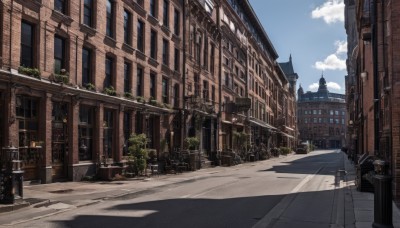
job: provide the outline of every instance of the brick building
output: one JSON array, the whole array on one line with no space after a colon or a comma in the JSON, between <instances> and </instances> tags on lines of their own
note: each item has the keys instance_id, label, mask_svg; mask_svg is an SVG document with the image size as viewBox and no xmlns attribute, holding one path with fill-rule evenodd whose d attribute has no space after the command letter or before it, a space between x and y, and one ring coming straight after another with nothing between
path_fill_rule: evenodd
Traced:
<instances>
[{"instance_id":1,"label":"brick building","mask_svg":"<svg viewBox=\"0 0 400 228\"><path fill-rule=\"evenodd\" d=\"M298 112L298 127L300 135L299 137L300 141L308 141L319 148L323 149L332 148L340 148L345 145L346 127L346 110L345 95L343 94L332 93L328 91L324 77L322 75L319 81L319 87L317 92L306 92L305 94L301 85L298 90L298 100L297 104Z\"/></svg>"},{"instance_id":2,"label":"brick building","mask_svg":"<svg viewBox=\"0 0 400 228\"><path fill-rule=\"evenodd\" d=\"M353 132L349 143L351 150L356 156L366 153L389 162L390 166L390 173L393 177L393 192L394 198L399 204L400 200L400 152L399 128L400 120L399 95L400 87L396 82L400 80L400 44L398 40L400 33L399 21L400 17L400 2L383 0L379 1L365 0L347 0L346 5L346 29L349 40L355 40L357 44L352 46L351 54L348 58L349 79L346 84L349 107L349 131ZM356 31L352 32L355 27Z\"/></svg>"},{"instance_id":3,"label":"brick building","mask_svg":"<svg viewBox=\"0 0 400 228\"><path fill-rule=\"evenodd\" d=\"M124 162L128 144L127 139L132 132L145 133L149 139L148 147L156 149L159 156L162 152L183 149L185 137L196 136L202 141L200 150L208 154L226 148L227 140L224 124L243 126L250 122L267 129L278 129L276 118L287 107L284 103L294 99L293 94L288 93L289 82L285 74L276 64L277 54L257 18L248 1L178 0L107 0L103 1L53 0L49 1L31 0L8 0L0 2L0 148L11 144L19 147L26 180L40 179L44 184L60 178L76 181L87 175L93 175L100 163L106 162L111 164ZM244 111L238 114L235 121L225 110L226 96L233 102L237 97L251 98L251 112ZM256 140L262 132L248 130ZM277 102L281 94L287 94L288 99ZM168 144L168 148L160 148L164 139ZM229 87L222 85L230 79ZM287 124L294 129L294 121ZM224 77L229 71L229 79Z\"/></svg>"}]
</instances>

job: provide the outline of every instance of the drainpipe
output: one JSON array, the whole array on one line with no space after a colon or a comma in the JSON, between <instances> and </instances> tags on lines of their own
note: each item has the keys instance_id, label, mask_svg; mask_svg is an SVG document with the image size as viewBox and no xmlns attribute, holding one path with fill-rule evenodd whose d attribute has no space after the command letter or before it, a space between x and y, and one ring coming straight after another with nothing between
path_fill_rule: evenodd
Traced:
<instances>
[{"instance_id":1,"label":"drainpipe","mask_svg":"<svg viewBox=\"0 0 400 228\"><path fill-rule=\"evenodd\" d=\"M183 104L181 115L182 115L181 120L182 118L181 124L183 125L181 129L181 136L180 143L181 151L184 147L184 140L186 137L186 120L185 116L188 115L185 113L186 101L186 97L185 99L186 93L186 76L187 78L186 71L186 27L187 7L189 7L189 1L187 0L182 0L183 10L183 17L182 24L183 22L182 41L183 39L182 46L183 57L182 68L182 73L183 77L182 82L183 86L182 87L182 106Z\"/></svg>"},{"instance_id":2,"label":"drainpipe","mask_svg":"<svg viewBox=\"0 0 400 228\"><path fill-rule=\"evenodd\" d=\"M374 93L373 94L374 100L373 98L374 106L374 154L379 157L381 157L381 154L379 150L379 113L380 101L379 92L378 57L378 39L377 35L378 31L377 26L377 0L373 0L372 2L371 11L371 17L372 21L371 25L372 39L372 45L373 67L373 84L374 82L373 89Z\"/></svg>"},{"instance_id":3,"label":"drainpipe","mask_svg":"<svg viewBox=\"0 0 400 228\"><path fill-rule=\"evenodd\" d=\"M218 34L217 36L219 40L219 49L218 74L218 95L219 93L218 100L218 110L217 117L216 138L216 150L217 154L219 154L220 148L220 141L219 134L221 126L222 112L221 113L222 107L222 86L221 82L222 76L222 38L221 34ZM217 27L219 31L220 33L221 31L221 24L220 22L221 18L220 11L222 7L222 3L218 3L217 14Z\"/></svg>"}]
</instances>

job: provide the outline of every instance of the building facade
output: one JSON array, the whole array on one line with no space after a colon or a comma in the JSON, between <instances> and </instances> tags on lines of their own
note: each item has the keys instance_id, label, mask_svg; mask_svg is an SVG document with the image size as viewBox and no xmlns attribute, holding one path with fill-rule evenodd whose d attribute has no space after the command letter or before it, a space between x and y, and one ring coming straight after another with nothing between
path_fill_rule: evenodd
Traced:
<instances>
[{"instance_id":1,"label":"building facade","mask_svg":"<svg viewBox=\"0 0 400 228\"><path fill-rule=\"evenodd\" d=\"M380 1L366 0L345 1L346 5L346 29L349 40L355 40L358 45L353 46L352 55L348 57L348 63L349 79L346 85L349 104L349 128L352 132L352 136L348 143L355 158L365 153L388 162L390 169L389 174L393 176L393 197L398 204L400 200L400 153L399 127L400 122L399 115L399 94L400 88L396 83L400 78L400 58L399 54L400 44L396 39L400 36L399 22L400 14L400 2L385 0ZM353 79L349 80L351 75Z\"/></svg>"},{"instance_id":2,"label":"building facade","mask_svg":"<svg viewBox=\"0 0 400 228\"><path fill-rule=\"evenodd\" d=\"M343 94L330 93L327 88L325 78L322 76L319 81L319 87L317 92L306 92L305 94L301 85L298 90L298 127L300 135L300 141L308 141L318 148L325 149L330 149L334 148L337 149L345 146L346 126L346 110L345 95Z\"/></svg>"},{"instance_id":3,"label":"building facade","mask_svg":"<svg viewBox=\"0 0 400 228\"><path fill-rule=\"evenodd\" d=\"M131 133L145 133L149 140L148 147L156 150L158 155L183 149L185 137L197 137L201 141L200 150L208 155L218 151L231 148L233 132L245 131L255 144L275 140L275 145L289 146L288 141L277 138L283 124L295 130L295 121L286 121L294 118L294 106L289 104L295 99L290 90L289 79L276 62L278 56L256 16L248 1L224 0L219 1L211 0L111 0L101 1L55 0L47 1L7 0L0 3L0 118L0 148L10 145L18 146L26 180L40 179L44 184L59 179L78 180L87 175L93 175L101 163L115 164L124 162L129 144L127 140ZM277 117L285 112L289 113L284 121L279 122ZM231 105L232 101L242 103L242 108ZM295 137L290 131L284 131L287 136ZM161 148L163 141L167 143L167 148Z\"/></svg>"}]
</instances>

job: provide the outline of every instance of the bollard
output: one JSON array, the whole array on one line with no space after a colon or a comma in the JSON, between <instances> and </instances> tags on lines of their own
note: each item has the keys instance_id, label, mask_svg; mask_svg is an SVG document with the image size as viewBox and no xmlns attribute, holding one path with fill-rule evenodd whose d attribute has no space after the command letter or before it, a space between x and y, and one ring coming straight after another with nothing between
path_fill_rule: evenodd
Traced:
<instances>
[{"instance_id":1,"label":"bollard","mask_svg":"<svg viewBox=\"0 0 400 228\"><path fill-rule=\"evenodd\" d=\"M373 163L375 168L374 185L375 190L374 197L374 221L372 225L375 228L393 228L392 217L392 187L391 189L392 183L392 178L388 174L388 168L389 166L387 161L377 160Z\"/></svg>"}]
</instances>

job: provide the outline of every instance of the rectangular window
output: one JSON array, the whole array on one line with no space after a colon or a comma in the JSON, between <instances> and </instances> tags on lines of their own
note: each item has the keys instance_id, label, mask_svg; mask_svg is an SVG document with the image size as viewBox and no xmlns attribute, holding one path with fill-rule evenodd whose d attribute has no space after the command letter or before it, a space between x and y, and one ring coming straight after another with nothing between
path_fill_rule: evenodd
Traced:
<instances>
[{"instance_id":1,"label":"rectangular window","mask_svg":"<svg viewBox=\"0 0 400 228\"><path fill-rule=\"evenodd\" d=\"M157 0L150 0L150 15L154 17L155 18L157 18Z\"/></svg>"},{"instance_id":2,"label":"rectangular window","mask_svg":"<svg viewBox=\"0 0 400 228\"><path fill-rule=\"evenodd\" d=\"M144 23L140 20L138 20L137 31L137 48L139 51L144 52Z\"/></svg>"},{"instance_id":3,"label":"rectangular window","mask_svg":"<svg viewBox=\"0 0 400 228\"><path fill-rule=\"evenodd\" d=\"M131 113L129 112L124 112L123 123L124 142L123 149L123 156L127 156L129 152L128 148L130 147L129 142L130 134L132 133L131 122L132 122Z\"/></svg>"},{"instance_id":4,"label":"rectangular window","mask_svg":"<svg viewBox=\"0 0 400 228\"><path fill-rule=\"evenodd\" d=\"M176 8L174 11L174 34L177 36L181 35L180 34L180 13Z\"/></svg>"},{"instance_id":5,"label":"rectangular window","mask_svg":"<svg viewBox=\"0 0 400 228\"><path fill-rule=\"evenodd\" d=\"M336 110L335 113L335 115L339 115L339 111Z\"/></svg>"},{"instance_id":6,"label":"rectangular window","mask_svg":"<svg viewBox=\"0 0 400 228\"><path fill-rule=\"evenodd\" d=\"M131 90L131 63L125 62L124 65L124 91L125 93L129 93L133 92Z\"/></svg>"},{"instance_id":7,"label":"rectangular window","mask_svg":"<svg viewBox=\"0 0 400 228\"><path fill-rule=\"evenodd\" d=\"M114 37L113 25L114 23L114 5L113 1L110 0L106 0L106 35L110 37Z\"/></svg>"},{"instance_id":8,"label":"rectangular window","mask_svg":"<svg viewBox=\"0 0 400 228\"><path fill-rule=\"evenodd\" d=\"M84 86L89 83L92 83L92 78L91 74L92 72L91 70L92 54L91 50L86 48L83 48L82 51L82 85Z\"/></svg>"},{"instance_id":9,"label":"rectangular window","mask_svg":"<svg viewBox=\"0 0 400 228\"><path fill-rule=\"evenodd\" d=\"M209 98L208 82L209 81L204 80L203 83L203 98L204 100L208 100Z\"/></svg>"},{"instance_id":10,"label":"rectangular window","mask_svg":"<svg viewBox=\"0 0 400 228\"><path fill-rule=\"evenodd\" d=\"M155 30L151 30L150 39L150 57L154 59L158 58L157 57L156 55L157 45L157 32Z\"/></svg>"},{"instance_id":11,"label":"rectangular window","mask_svg":"<svg viewBox=\"0 0 400 228\"><path fill-rule=\"evenodd\" d=\"M93 144L94 121L94 108L86 106L80 106L79 115L78 131L79 139L79 160L82 161L88 160L92 160Z\"/></svg>"},{"instance_id":12,"label":"rectangular window","mask_svg":"<svg viewBox=\"0 0 400 228\"><path fill-rule=\"evenodd\" d=\"M208 37L205 36L204 43L204 48L203 52L204 50L203 57L203 64L204 70L205 68L208 72L208 57L209 59L208 50Z\"/></svg>"},{"instance_id":13,"label":"rectangular window","mask_svg":"<svg viewBox=\"0 0 400 228\"><path fill-rule=\"evenodd\" d=\"M25 21L22 21L21 26L21 47L20 60L20 64L21 66L30 67L34 67L34 58L33 60L34 52L34 46L33 46L35 31L34 32L35 26Z\"/></svg>"},{"instance_id":14,"label":"rectangular window","mask_svg":"<svg viewBox=\"0 0 400 228\"><path fill-rule=\"evenodd\" d=\"M59 74L61 73L61 69L64 69L64 71L66 67L65 64L66 66L65 45L65 39L62 38L56 35L54 38L54 73Z\"/></svg>"},{"instance_id":15,"label":"rectangular window","mask_svg":"<svg viewBox=\"0 0 400 228\"><path fill-rule=\"evenodd\" d=\"M167 78L163 78L162 81L162 102L167 104L169 103L168 100L168 80Z\"/></svg>"},{"instance_id":16,"label":"rectangular window","mask_svg":"<svg viewBox=\"0 0 400 228\"><path fill-rule=\"evenodd\" d=\"M332 124L333 122L333 118L330 118L330 122L328 122Z\"/></svg>"},{"instance_id":17,"label":"rectangular window","mask_svg":"<svg viewBox=\"0 0 400 228\"><path fill-rule=\"evenodd\" d=\"M199 76L200 75L196 74L194 76L194 95L197 97L201 96L200 95L200 81Z\"/></svg>"},{"instance_id":18,"label":"rectangular window","mask_svg":"<svg viewBox=\"0 0 400 228\"><path fill-rule=\"evenodd\" d=\"M200 66L201 60L201 48L202 38L200 34L198 34L196 35L195 52L195 57L197 64L199 64Z\"/></svg>"},{"instance_id":19,"label":"rectangular window","mask_svg":"<svg viewBox=\"0 0 400 228\"><path fill-rule=\"evenodd\" d=\"M163 24L165 27L169 27L169 2L168 0L164 0L163 9Z\"/></svg>"},{"instance_id":20,"label":"rectangular window","mask_svg":"<svg viewBox=\"0 0 400 228\"><path fill-rule=\"evenodd\" d=\"M174 55L174 69L175 71L179 71L180 65L180 53L178 48L175 48Z\"/></svg>"},{"instance_id":21,"label":"rectangular window","mask_svg":"<svg viewBox=\"0 0 400 228\"><path fill-rule=\"evenodd\" d=\"M124 43L130 45L132 45L132 34L131 30L132 26L132 15L129 11L125 10L124 11Z\"/></svg>"},{"instance_id":22,"label":"rectangular window","mask_svg":"<svg viewBox=\"0 0 400 228\"><path fill-rule=\"evenodd\" d=\"M111 158L113 157L114 139L114 111L109 109L104 109L103 128L103 153L106 157L107 158Z\"/></svg>"},{"instance_id":23,"label":"rectangular window","mask_svg":"<svg viewBox=\"0 0 400 228\"><path fill-rule=\"evenodd\" d=\"M163 40L163 45L162 56L163 64L165 65L169 65L169 44L168 40L164 39Z\"/></svg>"},{"instance_id":24,"label":"rectangular window","mask_svg":"<svg viewBox=\"0 0 400 228\"><path fill-rule=\"evenodd\" d=\"M150 95L153 99L157 99L156 94L156 88L157 90L156 85L157 85L156 82L156 74L153 72L151 72L150 75Z\"/></svg>"},{"instance_id":25,"label":"rectangular window","mask_svg":"<svg viewBox=\"0 0 400 228\"><path fill-rule=\"evenodd\" d=\"M317 123L317 118L313 118L313 122L316 123Z\"/></svg>"},{"instance_id":26,"label":"rectangular window","mask_svg":"<svg viewBox=\"0 0 400 228\"><path fill-rule=\"evenodd\" d=\"M143 68L139 67L137 69L137 77L136 94L138 96L143 96L142 88L143 86Z\"/></svg>"},{"instance_id":27,"label":"rectangular window","mask_svg":"<svg viewBox=\"0 0 400 228\"><path fill-rule=\"evenodd\" d=\"M83 23L86 25L90 27L93 27L93 0L84 0L84 14Z\"/></svg>"},{"instance_id":28,"label":"rectangular window","mask_svg":"<svg viewBox=\"0 0 400 228\"><path fill-rule=\"evenodd\" d=\"M66 14L67 5L65 4L67 4L67 0L55 0L54 3L54 10L55 10L62 13L62 14Z\"/></svg>"},{"instance_id":29,"label":"rectangular window","mask_svg":"<svg viewBox=\"0 0 400 228\"><path fill-rule=\"evenodd\" d=\"M179 91L180 93L179 88L179 84L175 84L174 89L174 107L179 107Z\"/></svg>"},{"instance_id":30,"label":"rectangular window","mask_svg":"<svg viewBox=\"0 0 400 228\"><path fill-rule=\"evenodd\" d=\"M113 79L113 68L114 62L113 58L109 57L106 57L105 64L105 71L104 88L105 88L109 87L113 85L112 81Z\"/></svg>"},{"instance_id":31,"label":"rectangular window","mask_svg":"<svg viewBox=\"0 0 400 228\"><path fill-rule=\"evenodd\" d=\"M214 103L215 101L215 86L212 86L212 90L211 99Z\"/></svg>"},{"instance_id":32,"label":"rectangular window","mask_svg":"<svg viewBox=\"0 0 400 228\"><path fill-rule=\"evenodd\" d=\"M214 73L215 63L215 45L213 44L211 44L210 57L210 72L213 76Z\"/></svg>"}]
</instances>

